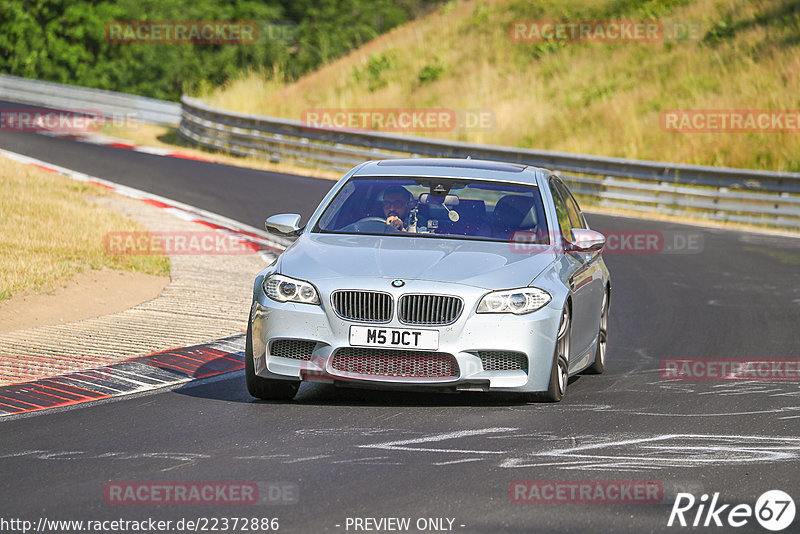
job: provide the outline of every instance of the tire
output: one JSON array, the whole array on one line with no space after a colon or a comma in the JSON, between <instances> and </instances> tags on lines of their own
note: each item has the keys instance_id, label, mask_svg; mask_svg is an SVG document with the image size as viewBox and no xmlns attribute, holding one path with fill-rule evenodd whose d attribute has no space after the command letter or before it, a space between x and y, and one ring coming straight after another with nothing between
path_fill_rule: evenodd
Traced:
<instances>
[{"instance_id":1,"label":"tire","mask_svg":"<svg viewBox=\"0 0 800 534\"><path fill-rule=\"evenodd\" d=\"M542 396L542 400L549 402L557 402L561 401L566 392L568 377L571 317L568 305L565 305L562 315L556 342L548 389Z\"/></svg>"},{"instance_id":2,"label":"tire","mask_svg":"<svg viewBox=\"0 0 800 534\"><path fill-rule=\"evenodd\" d=\"M601 309L601 313L597 347L593 364L586 370L590 374L602 374L605 370L607 346L608 317L610 302L608 289L605 290Z\"/></svg>"},{"instance_id":3,"label":"tire","mask_svg":"<svg viewBox=\"0 0 800 534\"><path fill-rule=\"evenodd\" d=\"M251 340L252 332L252 325L248 322L248 327L246 340L245 361L245 375L247 388L250 395L256 398L264 400L287 401L292 400L296 394L300 385L300 381L269 379L255 375L252 344Z\"/></svg>"}]
</instances>

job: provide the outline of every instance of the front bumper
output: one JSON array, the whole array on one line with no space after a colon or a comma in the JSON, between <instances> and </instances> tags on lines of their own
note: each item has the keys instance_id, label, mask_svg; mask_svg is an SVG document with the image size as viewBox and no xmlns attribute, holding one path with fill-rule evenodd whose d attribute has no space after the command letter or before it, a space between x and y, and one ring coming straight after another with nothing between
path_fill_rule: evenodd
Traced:
<instances>
[{"instance_id":1,"label":"front bumper","mask_svg":"<svg viewBox=\"0 0 800 534\"><path fill-rule=\"evenodd\" d=\"M527 315L474 313L478 302L489 290L464 285L410 280L404 288L391 288L387 278L355 280L348 280L347 288L341 286L341 280L316 281L322 305L279 303L265 296L258 283L250 316L254 366L257 375L266 378L341 383L371 387L387 387L523 392L547 391L561 310L553 301L543 308ZM439 345L437 353L452 355L457 365L455 375L446 377L390 376L344 372L333 367L333 357L341 349L350 347L349 334L351 326L368 324L341 319L332 310L330 295L333 290L352 288L390 292L396 301L405 293L424 293L458 295L464 300L464 311L455 323L439 327L419 327L402 324L395 314L390 322L380 324L382 328L439 330ZM500 351L522 353L527 360L527 370L486 370L479 355L482 351ZM272 343L280 340L292 340L312 342L309 359L299 359L279 356L271 353Z\"/></svg>"}]
</instances>

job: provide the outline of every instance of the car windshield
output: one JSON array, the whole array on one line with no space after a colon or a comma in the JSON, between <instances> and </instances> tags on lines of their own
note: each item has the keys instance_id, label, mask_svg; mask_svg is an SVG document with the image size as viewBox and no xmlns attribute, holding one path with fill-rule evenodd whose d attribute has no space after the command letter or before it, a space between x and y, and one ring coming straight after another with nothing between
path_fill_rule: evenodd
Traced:
<instances>
[{"instance_id":1,"label":"car windshield","mask_svg":"<svg viewBox=\"0 0 800 534\"><path fill-rule=\"evenodd\" d=\"M522 233L527 243L549 244L548 233L541 196L536 186L498 182L484 182L475 180L431 177L427 178L366 177L352 179L339 191L326 208L314 229L315 232L371 235L401 235L417 237L471 239L508 242L519 239Z\"/></svg>"}]
</instances>

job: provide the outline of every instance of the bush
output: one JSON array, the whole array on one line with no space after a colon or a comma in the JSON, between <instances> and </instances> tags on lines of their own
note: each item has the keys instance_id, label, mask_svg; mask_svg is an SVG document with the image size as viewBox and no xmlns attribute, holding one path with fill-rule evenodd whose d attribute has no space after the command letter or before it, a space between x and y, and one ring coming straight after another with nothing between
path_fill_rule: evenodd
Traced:
<instances>
[{"instance_id":1,"label":"bush","mask_svg":"<svg viewBox=\"0 0 800 534\"><path fill-rule=\"evenodd\" d=\"M438 56L433 63L425 65L418 74L418 81L422 84L433 82L439 80L444 73L445 69Z\"/></svg>"}]
</instances>

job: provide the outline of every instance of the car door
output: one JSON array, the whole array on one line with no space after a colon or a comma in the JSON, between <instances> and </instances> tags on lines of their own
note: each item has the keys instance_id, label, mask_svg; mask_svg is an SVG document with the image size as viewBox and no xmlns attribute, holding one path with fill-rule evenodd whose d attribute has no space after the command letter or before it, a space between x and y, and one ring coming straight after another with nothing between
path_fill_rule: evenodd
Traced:
<instances>
[{"instance_id":1,"label":"car door","mask_svg":"<svg viewBox=\"0 0 800 534\"><path fill-rule=\"evenodd\" d=\"M573 282L575 286L580 286L579 290L583 316L580 329L574 328L571 341L581 348L575 352L576 356L591 346L597 336L604 288L603 283L603 270L599 251L584 253L574 252L569 254L579 259L582 265L574 276ZM554 184L564 201L573 228L589 228L585 218L579 207L577 202L562 181L556 178ZM582 367L590 362L593 355L589 354L575 361L576 366Z\"/></svg>"},{"instance_id":2,"label":"car door","mask_svg":"<svg viewBox=\"0 0 800 534\"><path fill-rule=\"evenodd\" d=\"M586 363L585 355L581 357L593 340L593 336L588 335L592 324L592 302L591 289L592 275L588 254L565 251L561 259L563 281L569 287L572 297L572 319L570 345L570 371L583 367ZM586 224L575 211L575 207L568 204L569 194L565 188L556 177L550 177L549 186L556 210L561 235L565 245L572 241L572 229Z\"/></svg>"}]
</instances>

